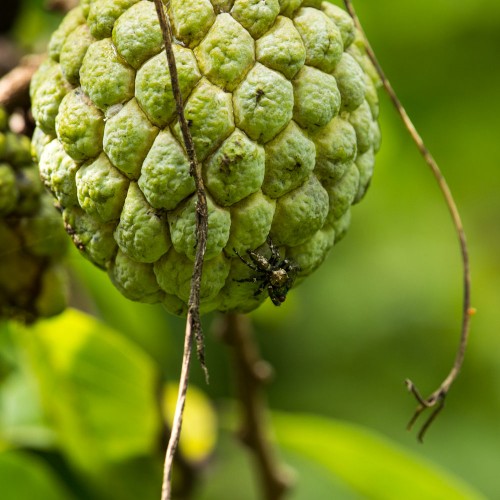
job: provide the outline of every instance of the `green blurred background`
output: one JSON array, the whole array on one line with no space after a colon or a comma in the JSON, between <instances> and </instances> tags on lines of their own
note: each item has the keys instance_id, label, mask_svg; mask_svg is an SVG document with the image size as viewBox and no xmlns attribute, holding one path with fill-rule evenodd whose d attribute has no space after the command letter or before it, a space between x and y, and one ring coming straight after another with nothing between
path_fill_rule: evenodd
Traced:
<instances>
[{"instance_id":1,"label":"green blurred background","mask_svg":"<svg viewBox=\"0 0 500 500\"><path fill-rule=\"evenodd\" d=\"M263 356L275 367L275 377L268 391L270 407L287 416L291 435L310 432L310 414L361 425L435 464L434 470L446 469L489 499L500 498L498 467L500 460L500 223L500 2L496 0L425 0L405 2L356 0L355 7L381 63L414 122L444 172L462 214L470 248L473 285L472 303L477 309L464 368L448 398L446 408L429 431L423 446L404 428L415 408L415 402L406 391L403 382L409 376L426 395L436 389L448 372L455 355L460 329L462 294L462 275L459 248L449 214L434 180L400 122L386 95L381 95L381 124L383 139L371 188L362 203L354 208L351 230L319 270L294 291L280 309L268 303L251 315ZM183 340L184 321L170 317L159 308L129 303L108 283L108 278L74 253L70 259L75 279L74 303L95 315L154 359L154 368L170 381L178 378ZM218 448L195 498L257 499L245 454L222 431ZM284 458L298 470L297 498L413 498L408 492L393 496L345 486L316 461L283 445ZM227 351L214 335L213 315L204 319L211 384L205 387L200 368L194 363L192 381L222 410L234 392ZM58 20L57 14L43 14L40 1L25 1L24 10L12 34L28 50L43 50L44 38ZM35 456L63 477L67 488L78 493L78 474L70 473L59 454L28 443ZM453 494L441 494L437 492L424 498L463 498ZM141 498L157 498L153 480L151 497L141 490ZM130 498L114 489L117 499Z\"/></svg>"}]
</instances>

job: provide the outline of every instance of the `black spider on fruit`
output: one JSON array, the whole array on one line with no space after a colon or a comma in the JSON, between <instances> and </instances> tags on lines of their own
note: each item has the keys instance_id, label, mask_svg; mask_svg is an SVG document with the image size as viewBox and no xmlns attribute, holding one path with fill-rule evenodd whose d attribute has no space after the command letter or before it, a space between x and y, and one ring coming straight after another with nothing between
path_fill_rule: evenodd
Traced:
<instances>
[{"instance_id":1,"label":"black spider on fruit","mask_svg":"<svg viewBox=\"0 0 500 500\"><path fill-rule=\"evenodd\" d=\"M298 265L289 259L282 259L278 248L274 246L270 237L268 237L267 241L271 254L269 260L263 255L251 250L246 250L251 262L245 259L234 249L235 254L239 257L244 264L257 273L257 275L249 278L236 280L238 282L244 282L259 283L259 286L255 292L254 297L260 294L266 289L274 305L279 306L285 301L288 291L292 288L300 268Z\"/></svg>"}]
</instances>

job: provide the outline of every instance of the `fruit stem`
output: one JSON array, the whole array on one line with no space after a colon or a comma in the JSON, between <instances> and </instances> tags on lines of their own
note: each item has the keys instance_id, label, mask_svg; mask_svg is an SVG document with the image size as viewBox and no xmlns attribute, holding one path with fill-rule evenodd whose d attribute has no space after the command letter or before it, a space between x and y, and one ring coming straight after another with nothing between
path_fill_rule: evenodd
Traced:
<instances>
[{"instance_id":1,"label":"fruit stem","mask_svg":"<svg viewBox=\"0 0 500 500\"><path fill-rule=\"evenodd\" d=\"M237 392L240 403L242 422L239 436L242 442L253 452L261 478L265 500L282 500L292 484L291 478L286 468L278 460L276 451L273 447L269 438L267 408L262 388L271 377L272 369L261 357L253 337L250 319L242 314L229 313L224 315L218 328L221 338L230 347L233 360L233 364L236 375Z\"/></svg>"},{"instance_id":2,"label":"fruit stem","mask_svg":"<svg viewBox=\"0 0 500 500\"><path fill-rule=\"evenodd\" d=\"M176 104L176 109L185 147L190 165L190 173L195 180L197 200L196 209L196 253L191 283L186 322L184 349L182 368L175 414L166 454L164 468L164 473L161 500L170 500L172 487L171 480L174 457L178 445L182 424L182 420L189 378L190 361L193 341L196 343L198 358L205 373L205 377L208 383L208 373L205 362L204 347L204 339L201 325L199 308L200 304L200 292L203 264L206 246L208 227L208 217L207 200L201 173L201 168L197 160L193 141L184 112L183 101L178 78L177 69L172 43L172 30L162 0L154 0L164 42L172 89Z\"/></svg>"},{"instance_id":3,"label":"fruit stem","mask_svg":"<svg viewBox=\"0 0 500 500\"><path fill-rule=\"evenodd\" d=\"M437 163L428 149L399 99L396 93L381 67L364 31L351 1L345 0L343 1L358 30L363 37L367 53L379 76L386 91L411 137L415 143L420 153L435 177L451 216L459 241L463 270L463 303L461 333L459 345L453 365L448 375L438 388L426 399L422 398L415 386L410 380L406 380L407 387L417 400L419 404L408 426L410 430L416 420L426 409L436 407L418 433L418 439L422 442L425 433L443 407L445 399L451 386L457 377L463 364L470 331L470 319L474 312L470 305L471 283L469 255L465 232L458 209L450 189Z\"/></svg>"}]
</instances>

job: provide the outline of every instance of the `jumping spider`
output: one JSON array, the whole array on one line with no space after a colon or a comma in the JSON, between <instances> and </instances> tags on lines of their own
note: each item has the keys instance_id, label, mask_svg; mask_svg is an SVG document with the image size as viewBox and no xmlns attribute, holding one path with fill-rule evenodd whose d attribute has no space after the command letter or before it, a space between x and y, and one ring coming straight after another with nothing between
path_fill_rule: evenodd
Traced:
<instances>
[{"instance_id":1,"label":"jumping spider","mask_svg":"<svg viewBox=\"0 0 500 500\"><path fill-rule=\"evenodd\" d=\"M266 289L274 305L279 306L285 301L287 293L291 289L299 271L300 267L292 261L288 259L281 259L279 250L275 247L270 238L267 241L272 256L268 259L264 256L252 250L247 250L247 253L251 260L251 263L245 259L235 250L236 255L251 269L257 273L257 276L235 281L242 282L260 283L258 288L254 294L255 297L260 294Z\"/></svg>"}]
</instances>

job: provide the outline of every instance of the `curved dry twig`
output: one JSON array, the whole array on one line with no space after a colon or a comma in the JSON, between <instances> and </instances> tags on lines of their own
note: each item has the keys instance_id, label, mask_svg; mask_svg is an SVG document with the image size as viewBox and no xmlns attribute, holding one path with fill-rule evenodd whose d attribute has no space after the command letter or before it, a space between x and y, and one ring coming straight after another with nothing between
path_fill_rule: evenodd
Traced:
<instances>
[{"instance_id":1,"label":"curved dry twig","mask_svg":"<svg viewBox=\"0 0 500 500\"><path fill-rule=\"evenodd\" d=\"M345 5L355 24L364 39L367 53L379 76L385 89L404 124L422 156L434 175L448 207L459 241L463 267L463 312L459 347L451 370L448 375L438 388L427 398L423 399L414 384L409 380L405 381L408 389L415 397L419 404L413 416L408 425L409 430L422 413L429 408L435 409L424 423L418 434L418 438L421 442L425 433L433 421L443 408L445 400L451 386L457 377L462 366L464 358L470 330L470 318L476 312L471 306L471 282L469 256L465 232L458 209L450 189L437 163L431 154L400 101L390 82L386 76L368 40L353 6L351 0L344 0Z\"/></svg>"},{"instance_id":2,"label":"curved dry twig","mask_svg":"<svg viewBox=\"0 0 500 500\"><path fill-rule=\"evenodd\" d=\"M192 277L186 324L183 360L178 396L172 429L165 458L163 483L162 488L162 500L169 500L171 496L171 479L174 457L179 441L182 424L182 420L188 386L191 354L193 341L196 341L198 357L208 379L204 356L204 346L199 309L202 271L207 238L208 224L208 217L207 202L200 167L197 161L192 137L183 110L183 102L179 84L176 64L172 46L172 32L169 20L161 0L154 0L155 5L164 41L173 94L176 102L176 109L184 143L190 164L190 172L195 181L197 198L196 211L196 224L197 244L195 260Z\"/></svg>"}]
</instances>

